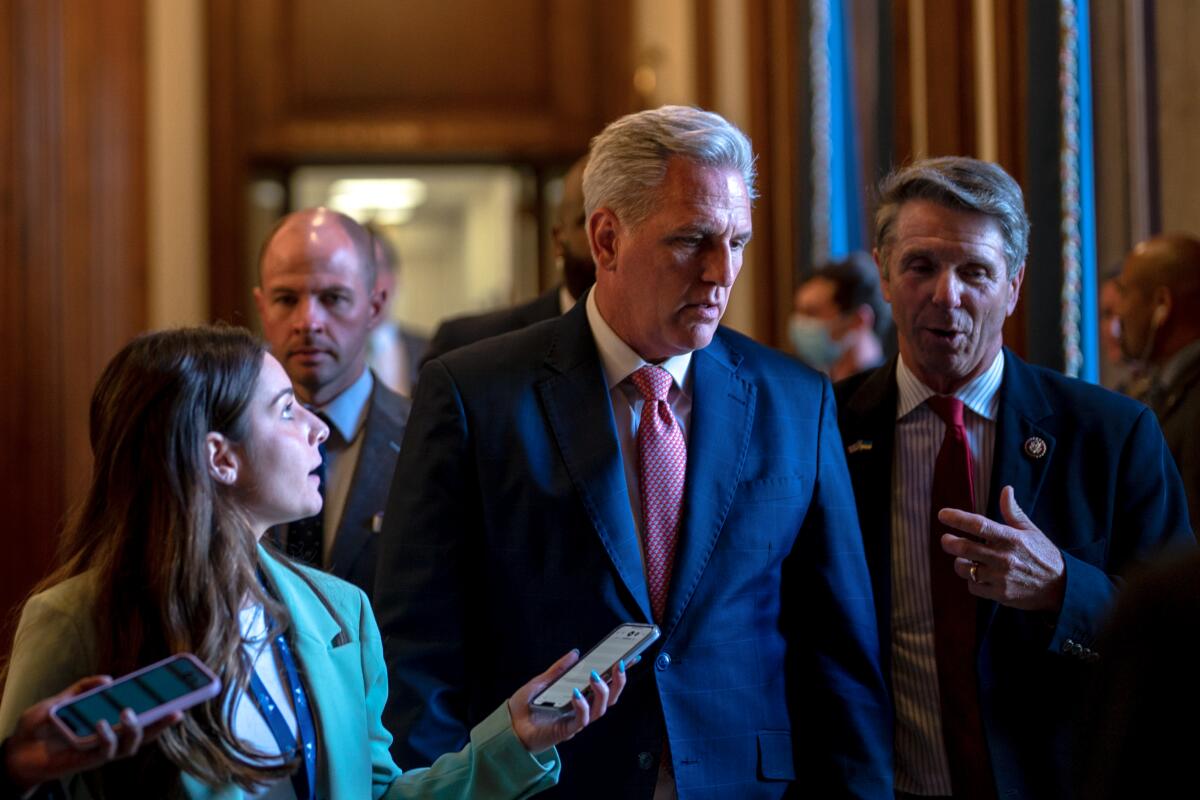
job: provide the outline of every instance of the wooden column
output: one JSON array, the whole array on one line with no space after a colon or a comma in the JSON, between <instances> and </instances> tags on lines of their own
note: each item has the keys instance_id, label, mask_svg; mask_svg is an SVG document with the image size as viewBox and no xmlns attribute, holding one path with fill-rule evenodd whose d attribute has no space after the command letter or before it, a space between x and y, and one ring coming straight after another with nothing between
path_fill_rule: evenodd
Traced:
<instances>
[{"instance_id":1,"label":"wooden column","mask_svg":"<svg viewBox=\"0 0 1200 800\"><path fill-rule=\"evenodd\" d=\"M0 4L0 199L0 251L6 259L0 277L0 356L5 378L0 398L4 523L0 529L5 557L0 563L0 614L13 607L47 570L65 512L80 497L90 475L87 412L92 386L109 357L145 324L144 89L143 9L140 0L16 0ZM0 638L0 653L10 643Z\"/></svg>"}]
</instances>

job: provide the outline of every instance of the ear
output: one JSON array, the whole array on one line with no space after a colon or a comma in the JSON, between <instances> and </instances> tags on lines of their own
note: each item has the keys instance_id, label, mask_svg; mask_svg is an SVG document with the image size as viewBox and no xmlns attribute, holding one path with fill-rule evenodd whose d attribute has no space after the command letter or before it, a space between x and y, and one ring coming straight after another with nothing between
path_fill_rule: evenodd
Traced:
<instances>
[{"instance_id":1,"label":"ear","mask_svg":"<svg viewBox=\"0 0 1200 800\"><path fill-rule=\"evenodd\" d=\"M890 286L887 268L880 251L877 247L872 250L872 257L879 273L880 283L882 293L885 300L890 304L892 300L890 293Z\"/></svg>"},{"instance_id":2,"label":"ear","mask_svg":"<svg viewBox=\"0 0 1200 800\"><path fill-rule=\"evenodd\" d=\"M1006 316L1010 316L1014 311L1020 296L1020 289L1023 282L1023 278L1026 264L1022 264L1013 277L1009 280L1010 286L1010 294L1007 305Z\"/></svg>"},{"instance_id":3,"label":"ear","mask_svg":"<svg viewBox=\"0 0 1200 800\"><path fill-rule=\"evenodd\" d=\"M223 435L216 432L209 432L205 438L205 452L206 468L210 476L219 483L229 486L235 485L238 479L240 464L240 459L232 442Z\"/></svg>"},{"instance_id":4,"label":"ear","mask_svg":"<svg viewBox=\"0 0 1200 800\"><path fill-rule=\"evenodd\" d=\"M1170 318L1170 314L1173 308L1173 299L1169 288L1165 286L1159 286L1155 289L1153 300L1154 304L1154 309L1152 313L1152 322L1155 326L1160 327Z\"/></svg>"},{"instance_id":5,"label":"ear","mask_svg":"<svg viewBox=\"0 0 1200 800\"><path fill-rule=\"evenodd\" d=\"M386 307L386 302L388 297L388 293L387 289L376 285L369 294L368 300L370 308L370 314L368 323L368 327L373 329L379 325L383 320L383 311Z\"/></svg>"},{"instance_id":6,"label":"ear","mask_svg":"<svg viewBox=\"0 0 1200 800\"><path fill-rule=\"evenodd\" d=\"M618 251L618 241L621 230L621 224L615 213L607 208L601 208L594 211L588 220L587 227L590 248L598 270L611 271L615 270Z\"/></svg>"},{"instance_id":7,"label":"ear","mask_svg":"<svg viewBox=\"0 0 1200 800\"><path fill-rule=\"evenodd\" d=\"M259 315L261 321L266 319L266 298L261 288L256 286L253 290L254 299Z\"/></svg>"}]
</instances>

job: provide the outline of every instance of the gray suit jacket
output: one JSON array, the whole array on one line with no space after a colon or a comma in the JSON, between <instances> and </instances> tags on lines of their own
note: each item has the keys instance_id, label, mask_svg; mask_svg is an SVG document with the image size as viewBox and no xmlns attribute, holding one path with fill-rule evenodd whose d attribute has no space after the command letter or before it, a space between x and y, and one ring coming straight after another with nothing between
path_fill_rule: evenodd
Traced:
<instances>
[{"instance_id":1,"label":"gray suit jacket","mask_svg":"<svg viewBox=\"0 0 1200 800\"><path fill-rule=\"evenodd\" d=\"M362 434L364 438L334 542L329 572L358 586L369 596L373 595L379 533L393 473L411 407L409 399L393 392L377 379L374 383ZM283 543L286 526L278 526L269 533L277 543Z\"/></svg>"}]
</instances>

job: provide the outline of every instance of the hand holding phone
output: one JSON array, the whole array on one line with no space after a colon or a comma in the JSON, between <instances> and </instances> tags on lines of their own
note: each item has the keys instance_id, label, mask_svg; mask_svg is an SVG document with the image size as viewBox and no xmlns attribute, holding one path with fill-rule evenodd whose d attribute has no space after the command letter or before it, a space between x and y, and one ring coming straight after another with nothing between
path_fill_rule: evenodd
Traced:
<instances>
[{"instance_id":1,"label":"hand holding phone","mask_svg":"<svg viewBox=\"0 0 1200 800\"><path fill-rule=\"evenodd\" d=\"M113 760L131 756L144 744L154 740L163 730L180 721L182 713L178 711L169 713L158 721L144 728L132 712L126 711L115 731L107 722L100 723L95 730L95 744L89 749L81 749L72 741L64 737L58 723L53 720L50 709L96 688L111 685L112 679L107 676L93 676L80 680L67 689L28 708L20 717L16 728L0 750L5 758L0 767L4 773L0 786L12 785L23 791L67 775L93 769Z\"/></svg>"},{"instance_id":2,"label":"hand holding phone","mask_svg":"<svg viewBox=\"0 0 1200 800\"><path fill-rule=\"evenodd\" d=\"M594 647L563 675L529 701L535 709L569 715L572 709L572 699L576 690L588 698L592 690L591 675L596 674L607 684L619 662L629 665L659 637L659 629L654 625L629 623L619 626Z\"/></svg>"},{"instance_id":3,"label":"hand holding phone","mask_svg":"<svg viewBox=\"0 0 1200 800\"><path fill-rule=\"evenodd\" d=\"M94 749L98 741L97 727L102 722L119 731L123 722L122 713L127 709L133 712L140 727L149 726L177 711L182 711L217 695L221 686L220 680L194 656L186 653L173 656L79 694L58 701L49 708L50 720L73 746L82 750Z\"/></svg>"},{"instance_id":4,"label":"hand holding phone","mask_svg":"<svg viewBox=\"0 0 1200 800\"><path fill-rule=\"evenodd\" d=\"M593 682L594 688L586 701L581 693L572 697L570 714L548 713L536 709L530 702L531 698L562 676L580 660L579 651L573 650L562 657L547 670L527 683L509 698L507 705L514 733L529 753L541 753L570 738L606 713L607 709L617 702L625 686L626 674L619 668L608 684L597 676Z\"/></svg>"}]
</instances>

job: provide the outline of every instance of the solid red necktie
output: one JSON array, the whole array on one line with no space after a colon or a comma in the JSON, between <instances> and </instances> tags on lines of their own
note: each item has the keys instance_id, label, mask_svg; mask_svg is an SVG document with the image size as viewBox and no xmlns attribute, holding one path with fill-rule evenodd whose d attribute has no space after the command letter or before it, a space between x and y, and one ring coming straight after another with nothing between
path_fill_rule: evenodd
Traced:
<instances>
[{"instance_id":1,"label":"solid red necktie","mask_svg":"<svg viewBox=\"0 0 1200 800\"><path fill-rule=\"evenodd\" d=\"M930 517L930 586L935 628L935 645L943 735L950 767L954 797L984 798L995 797L995 789L979 705L976 659L976 623L977 603L964 582L954 571L954 558L941 548L941 536L949 530L937 520L937 512L945 507L975 512L973 465L964 422L963 402L955 397L931 396L925 403L945 422L946 430L935 464L931 494Z\"/></svg>"},{"instance_id":2,"label":"solid red necktie","mask_svg":"<svg viewBox=\"0 0 1200 800\"><path fill-rule=\"evenodd\" d=\"M668 403L668 395L673 382L671 375L661 367L646 365L630 375L630 380L644 398L637 434L639 462L639 486L642 512L646 576L654 619L662 625L675 554L682 508L687 456L686 447L681 428Z\"/></svg>"}]
</instances>

